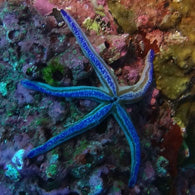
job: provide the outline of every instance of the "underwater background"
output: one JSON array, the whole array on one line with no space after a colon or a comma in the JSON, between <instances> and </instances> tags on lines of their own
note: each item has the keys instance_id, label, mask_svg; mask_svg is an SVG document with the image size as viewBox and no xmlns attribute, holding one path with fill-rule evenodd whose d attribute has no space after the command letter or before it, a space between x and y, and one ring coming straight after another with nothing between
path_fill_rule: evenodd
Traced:
<instances>
[{"instance_id":1,"label":"underwater background","mask_svg":"<svg viewBox=\"0 0 195 195\"><path fill-rule=\"evenodd\" d=\"M0 195L75 195L79 194L88 195L134 195L138 194L159 195L195 195L195 71L195 4L193 0L36 0L0 0ZM42 82L56 87L79 86L101 86L98 78L90 64L90 62L84 55L74 36L60 15L59 9L65 9L79 24L95 49L116 75L118 83L122 86L131 86L138 82L144 68L146 55L150 49L154 50L155 58L153 62L154 68L154 75L152 85L143 98L138 103L127 105L126 110L130 116L140 139L141 151L141 161L137 181L134 187L128 188L131 159L129 146L123 133L115 119L111 116L89 131L64 143L50 151L32 159L26 158L26 154L33 148L42 144L83 117L98 105L95 101L80 99L67 99L33 91L26 88L21 84L21 80L26 79Z\"/></svg>"}]
</instances>

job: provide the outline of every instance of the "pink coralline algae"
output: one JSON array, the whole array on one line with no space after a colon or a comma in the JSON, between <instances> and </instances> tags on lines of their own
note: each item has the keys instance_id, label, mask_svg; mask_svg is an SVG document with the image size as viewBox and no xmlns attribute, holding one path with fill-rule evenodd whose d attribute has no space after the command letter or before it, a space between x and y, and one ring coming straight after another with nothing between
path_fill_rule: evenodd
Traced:
<instances>
[{"instance_id":1,"label":"pink coralline algae","mask_svg":"<svg viewBox=\"0 0 195 195\"><path fill-rule=\"evenodd\" d=\"M49 15L52 11L53 8L55 8L55 5L54 5L47 0L34 0L33 3L33 5L38 12L42 15Z\"/></svg>"},{"instance_id":2,"label":"pink coralline algae","mask_svg":"<svg viewBox=\"0 0 195 195\"><path fill-rule=\"evenodd\" d=\"M138 58L140 59L137 59L132 62L131 63L130 61L131 65L129 63L125 65L122 69L121 76L119 76L121 83L122 84L126 83L130 85L133 85L134 84L139 80L141 71L142 71L144 63L142 59Z\"/></svg>"},{"instance_id":3,"label":"pink coralline algae","mask_svg":"<svg viewBox=\"0 0 195 195\"><path fill-rule=\"evenodd\" d=\"M154 30L146 34L146 38L150 41L150 44L154 44L152 43L156 42L156 45L160 48L161 45L163 41L164 37L164 32L163 32L159 30Z\"/></svg>"},{"instance_id":4,"label":"pink coralline algae","mask_svg":"<svg viewBox=\"0 0 195 195\"><path fill-rule=\"evenodd\" d=\"M60 9L63 9L68 8L69 11L72 16L76 19L79 24L83 24L82 23L87 17L94 18L95 14L94 8L92 2L89 0L82 1L74 0L65 0L67 1L59 0L50 0L51 3L56 7ZM39 1L43 1L41 0L36 0Z\"/></svg>"},{"instance_id":5,"label":"pink coralline algae","mask_svg":"<svg viewBox=\"0 0 195 195\"><path fill-rule=\"evenodd\" d=\"M158 89L154 89L152 93L152 97L150 101L150 103L153 109L156 108L158 95L159 95L159 90Z\"/></svg>"},{"instance_id":6,"label":"pink coralline algae","mask_svg":"<svg viewBox=\"0 0 195 195\"><path fill-rule=\"evenodd\" d=\"M131 68L132 67L126 66L125 66L123 70L124 72L124 78L128 83L129 84L131 85L136 83L139 79L139 71Z\"/></svg>"},{"instance_id":7,"label":"pink coralline algae","mask_svg":"<svg viewBox=\"0 0 195 195\"><path fill-rule=\"evenodd\" d=\"M140 27L147 26L149 21L148 15L142 15L138 17L137 20L137 27L139 28Z\"/></svg>"},{"instance_id":8,"label":"pink coralline algae","mask_svg":"<svg viewBox=\"0 0 195 195\"><path fill-rule=\"evenodd\" d=\"M103 5L101 6L105 5L106 1L107 0L97 0L97 4L99 5Z\"/></svg>"},{"instance_id":9,"label":"pink coralline algae","mask_svg":"<svg viewBox=\"0 0 195 195\"><path fill-rule=\"evenodd\" d=\"M116 61L127 54L128 43L129 39L129 35L128 34L125 34L121 35L112 35L102 36L98 38L92 37L96 40L91 39L93 44L94 41L95 48L106 61L110 64Z\"/></svg>"}]
</instances>

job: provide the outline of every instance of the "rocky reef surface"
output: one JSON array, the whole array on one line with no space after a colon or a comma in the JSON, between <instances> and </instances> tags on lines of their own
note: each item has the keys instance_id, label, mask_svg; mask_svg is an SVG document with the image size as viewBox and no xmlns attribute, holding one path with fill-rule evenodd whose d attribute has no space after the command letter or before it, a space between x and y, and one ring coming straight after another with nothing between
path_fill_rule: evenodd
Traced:
<instances>
[{"instance_id":1,"label":"rocky reef surface","mask_svg":"<svg viewBox=\"0 0 195 195\"><path fill-rule=\"evenodd\" d=\"M83 1L75 0L12 0L8 1L0 1L0 195L54 195L101 194L116 195L141 194L158 195L163 194L191 195L195 193L195 122L195 24L195 5L192 0L162 0L158 1L152 0L90 0ZM141 141L141 163L137 183L134 188L128 188L129 166L131 162L129 147L123 133L114 119L110 117L97 127L88 132L62 144L53 150L34 159L25 158L26 153L32 148L41 144L81 118L98 104L88 100L67 100L28 90L21 85L20 81L25 78L43 82L55 86L75 86L84 85L99 86L99 82L88 60L83 54L74 37L60 16L57 9L67 9L83 29L93 46L112 69L121 85L133 85L138 81L144 66L144 59L148 50L152 48L155 52L154 69L154 80L152 86L141 102L128 106L127 110L131 116Z\"/></svg>"}]
</instances>

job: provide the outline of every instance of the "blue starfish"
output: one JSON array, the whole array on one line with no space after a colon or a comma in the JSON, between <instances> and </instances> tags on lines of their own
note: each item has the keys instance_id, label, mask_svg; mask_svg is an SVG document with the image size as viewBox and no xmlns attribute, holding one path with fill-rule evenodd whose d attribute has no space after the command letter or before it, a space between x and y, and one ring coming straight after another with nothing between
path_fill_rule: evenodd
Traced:
<instances>
[{"instance_id":1,"label":"blue starfish","mask_svg":"<svg viewBox=\"0 0 195 195\"><path fill-rule=\"evenodd\" d=\"M91 45L88 39L74 19L65 11L61 9L61 15L74 35L84 54L88 58L92 65L102 85L101 87L83 86L61 87L53 87L44 83L27 80L22 80L21 83L27 88L51 95L60 97L71 98L90 99L99 102L100 104L83 118L63 131L58 135L53 137L43 144L31 150L27 155L28 158L33 158L50 150L62 143L96 126L104 120L108 115L112 114L119 124L125 135L130 147L131 155L131 160L130 177L129 186L132 187L135 185L137 178L140 162L140 147L139 138L135 130L135 128L129 116L123 107L124 104L130 104L141 99L149 87L152 81L153 69L153 63L154 54L153 49L149 51L146 57L145 66L140 79L135 85L124 87L118 86L116 79L106 64Z\"/></svg>"}]
</instances>

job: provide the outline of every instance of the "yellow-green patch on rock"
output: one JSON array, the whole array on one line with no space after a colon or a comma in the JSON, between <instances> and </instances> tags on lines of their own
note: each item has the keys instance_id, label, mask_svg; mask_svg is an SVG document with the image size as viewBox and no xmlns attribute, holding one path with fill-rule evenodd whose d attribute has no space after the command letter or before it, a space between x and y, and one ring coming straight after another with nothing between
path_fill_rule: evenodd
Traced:
<instances>
[{"instance_id":1,"label":"yellow-green patch on rock","mask_svg":"<svg viewBox=\"0 0 195 195\"><path fill-rule=\"evenodd\" d=\"M193 49L192 51L192 46L188 46L176 45L177 46L172 46L168 49L166 51L162 51L159 55L157 55L154 61L154 69L157 87L166 97L173 100L179 98L179 97L187 88L192 76L191 71L194 67L194 63L192 57Z\"/></svg>"},{"instance_id":2,"label":"yellow-green patch on rock","mask_svg":"<svg viewBox=\"0 0 195 195\"><path fill-rule=\"evenodd\" d=\"M135 22L135 19L133 11L129 10L119 3L118 2L114 2L111 0L108 3L109 8L113 16L116 20L125 33L128 33L133 34L137 29Z\"/></svg>"},{"instance_id":3,"label":"yellow-green patch on rock","mask_svg":"<svg viewBox=\"0 0 195 195\"><path fill-rule=\"evenodd\" d=\"M178 106L178 108L176 108L175 118L174 116L174 118L177 123L180 127L182 127L186 128L188 125L189 120L193 112L195 113L195 102L194 102L188 101L190 102L185 102Z\"/></svg>"}]
</instances>

